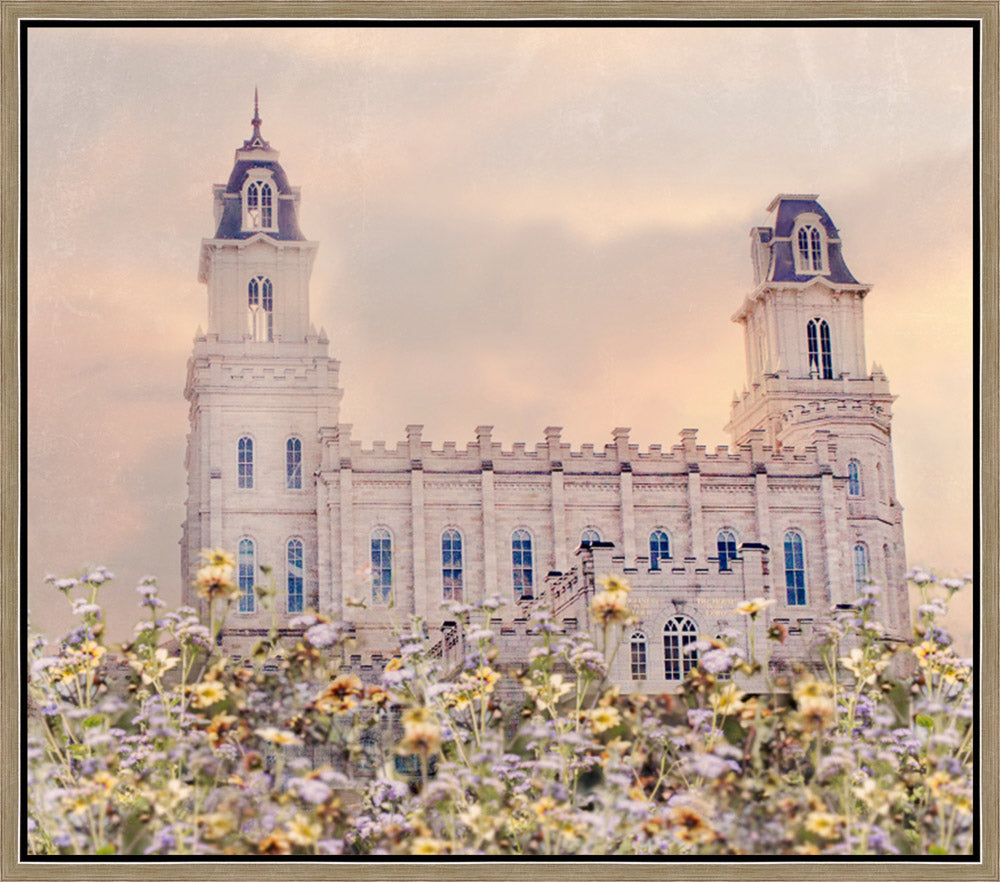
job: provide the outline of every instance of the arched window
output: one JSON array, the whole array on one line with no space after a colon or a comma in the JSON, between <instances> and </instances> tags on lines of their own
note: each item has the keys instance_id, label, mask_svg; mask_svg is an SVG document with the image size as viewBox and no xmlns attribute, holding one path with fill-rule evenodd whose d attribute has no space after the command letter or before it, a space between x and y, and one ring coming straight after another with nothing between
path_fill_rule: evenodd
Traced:
<instances>
[{"instance_id":1,"label":"arched window","mask_svg":"<svg viewBox=\"0 0 1000 882\"><path fill-rule=\"evenodd\" d=\"M460 601L462 597L463 585L463 564L462 537L456 529L448 529L442 535L442 568L443 596L444 600Z\"/></svg>"},{"instance_id":2,"label":"arched window","mask_svg":"<svg viewBox=\"0 0 1000 882\"><path fill-rule=\"evenodd\" d=\"M273 338L273 286L271 280L260 275L250 279L248 286L248 331L253 340L259 342L270 342Z\"/></svg>"},{"instance_id":3,"label":"arched window","mask_svg":"<svg viewBox=\"0 0 1000 882\"><path fill-rule=\"evenodd\" d=\"M255 609L255 596L253 591L255 567L255 549L253 540L244 537L238 544L238 581L239 591L238 612L243 613L252 613Z\"/></svg>"},{"instance_id":4,"label":"arched window","mask_svg":"<svg viewBox=\"0 0 1000 882\"><path fill-rule=\"evenodd\" d=\"M519 529L512 534L512 567L514 592L517 599L531 599L533 595L533 572L532 539L531 535L527 530Z\"/></svg>"},{"instance_id":5,"label":"arched window","mask_svg":"<svg viewBox=\"0 0 1000 882\"><path fill-rule=\"evenodd\" d=\"M238 446L238 487L241 489L253 489L254 483L253 440L249 437L244 436L239 439Z\"/></svg>"},{"instance_id":6,"label":"arched window","mask_svg":"<svg viewBox=\"0 0 1000 882\"><path fill-rule=\"evenodd\" d=\"M275 226L274 199L274 187L270 172L265 169L255 169L250 172L243 186L243 229L248 232L259 230L273 230Z\"/></svg>"},{"instance_id":7,"label":"arched window","mask_svg":"<svg viewBox=\"0 0 1000 882\"><path fill-rule=\"evenodd\" d=\"M687 646L697 641L697 627L690 617L679 615L668 620L664 628L664 651L665 679L673 681L681 680L697 665L697 650L685 651Z\"/></svg>"},{"instance_id":8,"label":"arched window","mask_svg":"<svg viewBox=\"0 0 1000 882\"><path fill-rule=\"evenodd\" d=\"M798 227L796 238L796 252L795 257L796 271L800 274L826 273L826 263L823 237L818 227L808 223Z\"/></svg>"},{"instance_id":9,"label":"arched window","mask_svg":"<svg viewBox=\"0 0 1000 882\"><path fill-rule=\"evenodd\" d=\"M262 183L260 190L260 225L262 229L270 229L273 225L272 196L272 190L270 184Z\"/></svg>"},{"instance_id":10,"label":"arched window","mask_svg":"<svg viewBox=\"0 0 1000 882\"><path fill-rule=\"evenodd\" d=\"M858 593L869 582L869 557L866 545L859 543L853 547L853 558L855 586Z\"/></svg>"},{"instance_id":11,"label":"arched window","mask_svg":"<svg viewBox=\"0 0 1000 882\"><path fill-rule=\"evenodd\" d=\"M804 557L804 548L802 535L795 531L790 531L785 534L784 541L785 574L787 601L788 605L806 605L806 591Z\"/></svg>"},{"instance_id":12,"label":"arched window","mask_svg":"<svg viewBox=\"0 0 1000 882\"><path fill-rule=\"evenodd\" d=\"M862 494L861 469L859 461L853 459L848 462L848 495L854 497L860 497Z\"/></svg>"},{"instance_id":13,"label":"arched window","mask_svg":"<svg viewBox=\"0 0 1000 882\"><path fill-rule=\"evenodd\" d=\"M833 379L831 340L829 325L824 319L814 318L807 323L807 338L810 376L823 379Z\"/></svg>"},{"instance_id":14,"label":"arched window","mask_svg":"<svg viewBox=\"0 0 1000 882\"><path fill-rule=\"evenodd\" d=\"M718 532L717 539L717 549L719 564L719 572L730 571L730 561L737 559L736 537L732 531L726 530Z\"/></svg>"},{"instance_id":15,"label":"arched window","mask_svg":"<svg viewBox=\"0 0 1000 882\"><path fill-rule=\"evenodd\" d=\"M300 439L293 437L287 440L286 445L286 489L302 489L302 447Z\"/></svg>"},{"instance_id":16,"label":"arched window","mask_svg":"<svg viewBox=\"0 0 1000 882\"><path fill-rule=\"evenodd\" d=\"M581 541L580 539L581 546L587 546L601 541L601 537L598 531L592 528L588 528L583 531L581 535Z\"/></svg>"},{"instance_id":17,"label":"arched window","mask_svg":"<svg viewBox=\"0 0 1000 882\"><path fill-rule=\"evenodd\" d=\"M670 543L669 537L665 531L657 529L650 534L649 544L650 552L650 567L653 571L659 569L659 562L662 560L667 560L671 558Z\"/></svg>"},{"instance_id":18,"label":"arched window","mask_svg":"<svg viewBox=\"0 0 1000 882\"><path fill-rule=\"evenodd\" d=\"M647 679L647 643L645 635L641 631L637 631L632 634L630 641L630 667L632 680L641 681Z\"/></svg>"},{"instance_id":19,"label":"arched window","mask_svg":"<svg viewBox=\"0 0 1000 882\"><path fill-rule=\"evenodd\" d=\"M287 612L292 613L299 613L303 611L304 605L304 591L303 544L301 540L294 538L288 541L286 550L287 570Z\"/></svg>"},{"instance_id":20,"label":"arched window","mask_svg":"<svg viewBox=\"0 0 1000 882\"><path fill-rule=\"evenodd\" d=\"M392 544L391 535L385 527L378 527L371 533L371 562L373 603L387 603L391 600L392 592Z\"/></svg>"}]
</instances>

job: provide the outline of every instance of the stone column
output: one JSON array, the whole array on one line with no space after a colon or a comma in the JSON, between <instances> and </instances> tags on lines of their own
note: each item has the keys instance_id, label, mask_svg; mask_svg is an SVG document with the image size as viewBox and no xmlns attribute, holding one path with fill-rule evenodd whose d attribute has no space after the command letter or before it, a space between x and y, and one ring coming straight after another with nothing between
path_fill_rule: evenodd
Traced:
<instances>
[{"instance_id":1,"label":"stone column","mask_svg":"<svg viewBox=\"0 0 1000 882\"><path fill-rule=\"evenodd\" d=\"M545 429L551 479L551 503L554 555L554 568L564 574L569 568L569 553L567 547L565 508L564 475L560 439L561 427L549 427Z\"/></svg>"},{"instance_id":2,"label":"stone column","mask_svg":"<svg viewBox=\"0 0 1000 882\"><path fill-rule=\"evenodd\" d=\"M498 576L496 520L495 503L495 493L491 438L492 426L480 426L476 429L481 467L481 498L483 533L484 565L484 578L483 597L493 594L501 594ZM482 598L468 598L473 601Z\"/></svg>"},{"instance_id":3,"label":"stone column","mask_svg":"<svg viewBox=\"0 0 1000 882\"><path fill-rule=\"evenodd\" d=\"M620 499L621 525L623 541L624 567L633 569L636 564L635 520L631 455L629 443L629 428L619 427L612 430L620 469Z\"/></svg>"},{"instance_id":4,"label":"stone column","mask_svg":"<svg viewBox=\"0 0 1000 882\"><path fill-rule=\"evenodd\" d=\"M411 487L412 570L413 574L413 613L426 620L428 605L428 595L426 556L426 541L424 499L424 479L421 452L421 439L422 425L408 425L407 429L410 463Z\"/></svg>"},{"instance_id":5,"label":"stone column","mask_svg":"<svg viewBox=\"0 0 1000 882\"><path fill-rule=\"evenodd\" d=\"M680 433L688 470L688 490L691 527L691 556L700 562L705 563L705 538L700 479L700 467L697 461L696 429L683 429Z\"/></svg>"},{"instance_id":6,"label":"stone column","mask_svg":"<svg viewBox=\"0 0 1000 882\"><path fill-rule=\"evenodd\" d=\"M355 539L355 530L353 518L353 471L351 453L350 424L341 424L339 428L339 471L340 497L339 502L340 512L341 584L339 594L342 602L344 594L354 596L361 593L355 565L354 545ZM362 599L371 602L370 594ZM365 590L371 591L366 585Z\"/></svg>"}]
</instances>

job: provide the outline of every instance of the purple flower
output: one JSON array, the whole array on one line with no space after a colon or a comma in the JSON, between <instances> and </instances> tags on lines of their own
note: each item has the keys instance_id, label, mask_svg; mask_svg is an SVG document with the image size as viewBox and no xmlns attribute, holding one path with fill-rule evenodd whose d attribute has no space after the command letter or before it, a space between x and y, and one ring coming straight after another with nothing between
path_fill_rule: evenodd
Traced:
<instances>
[{"instance_id":1,"label":"purple flower","mask_svg":"<svg viewBox=\"0 0 1000 882\"><path fill-rule=\"evenodd\" d=\"M326 783L316 778L311 778L307 779L302 779L292 782L291 786L302 800L311 804L318 805L325 803L332 794L332 790Z\"/></svg>"},{"instance_id":2,"label":"purple flower","mask_svg":"<svg viewBox=\"0 0 1000 882\"><path fill-rule=\"evenodd\" d=\"M338 638L338 629L329 623L320 622L307 629L304 636L314 647L321 648L330 646L334 644Z\"/></svg>"},{"instance_id":3,"label":"purple flower","mask_svg":"<svg viewBox=\"0 0 1000 882\"><path fill-rule=\"evenodd\" d=\"M711 649L700 655L699 662L703 669L710 674L718 674L730 670L732 666L732 660L728 651L717 649Z\"/></svg>"}]
</instances>

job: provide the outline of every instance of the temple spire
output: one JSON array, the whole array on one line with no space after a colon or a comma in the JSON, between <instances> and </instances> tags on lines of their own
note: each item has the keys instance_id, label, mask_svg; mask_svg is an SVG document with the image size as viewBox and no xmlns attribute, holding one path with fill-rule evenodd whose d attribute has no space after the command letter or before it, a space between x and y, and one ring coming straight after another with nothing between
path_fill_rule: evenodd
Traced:
<instances>
[{"instance_id":1,"label":"temple spire","mask_svg":"<svg viewBox=\"0 0 1000 882\"><path fill-rule=\"evenodd\" d=\"M243 149L258 149L269 150L270 146L263 138L261 134L260 127L262 122L259 112L259 98L258 89L255 85L254 98L254 115L251 121L253 128L253 132L251 138L243 143Z\"/></svg>"}]
</instances>

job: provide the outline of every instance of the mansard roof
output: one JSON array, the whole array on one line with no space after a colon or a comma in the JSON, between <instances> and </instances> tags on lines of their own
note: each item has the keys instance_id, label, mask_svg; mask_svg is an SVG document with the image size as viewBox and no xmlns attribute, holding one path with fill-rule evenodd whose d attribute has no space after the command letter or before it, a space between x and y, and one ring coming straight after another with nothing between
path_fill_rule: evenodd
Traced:
<instances>
[{"instance_id":1,"label":"mansard roof","mask_svg":"<svg viewBox=\"0 0 1000 882\"><path fill-rule=\"evenodd\" d=\"M278 161L279 155L262 136L260 130L261 121L258 110L257 92L255 88L255 109L252 121L253 133L236 152L234 166L224 190L223 210L214 239L245 239L262 234L278 240L289 241L304 241L305 237L298 226L297 209L297 192L290 184L286 173ZM250 172L255 169L269 170L278 192L275 202L277 222L277 230L244 230L241 200L243 186Z\"/></svg>"},{"instance_id":2,"label":"mansard roof","mask_svg":"<svg viewBox=\"0 0 1000 882\"><path fill-rule=\"evenodd\" d=\"M802 215L812 215L823 229L828 247L828 272L822 274L829 282L837 284L859 284L844 262L839 231L824 208L819 204L817 194L778 194L766 209L773 214L772 227L757 227L754 232L762 244L769 247L771 257L767 281L784 282L805 282L816 277L818 273L797 274L792 251L793 246L792 237L796 221Z\"/></svg>"}]
</instances>

